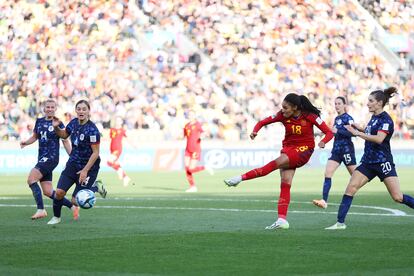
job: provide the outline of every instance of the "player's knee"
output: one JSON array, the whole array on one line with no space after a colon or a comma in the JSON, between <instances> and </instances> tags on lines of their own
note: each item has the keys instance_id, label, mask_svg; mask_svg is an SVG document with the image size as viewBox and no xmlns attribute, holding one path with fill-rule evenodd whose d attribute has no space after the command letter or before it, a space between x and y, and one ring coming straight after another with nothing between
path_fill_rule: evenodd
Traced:
<instances>
[{"instance_id":1,"label":"player's knee","mask_svg":"<svg viewBox=\"0 0 414 276\"><path fill-rule=\"evenodd\" d=\"M63 190L59 189L56 190L55 198L58 200L59 200L63 199L66 194L67 193Z\"/></svg>"},{"instance_id":2,"label":"player's knee","mask_svg":"<svg viewBox=\"0 0 414 276\"><path fill-rule=\"evenodd\" d=\"M348 185L346 189L345 194L353 196L353 195L357 193L358 189L359 188L355 185Z\"/></svg>"},{"instance_id":3,"label":"player's knee","mask_svg":"<svg viewBox=\"0 0 414 276\"><path fill-rule=\"evenodd\" d=\"M71 199L72 204L75 204L73 205L78 206L77 201L76 203L76 199L77 198L73 197Z\"/></svg>"},{"instance_id":4,"label":"player's knee","mask_svg":"<svg viewBox=\"0 0 414 276\"><path fill-rule=\"evenodd\" d=\"M401 203L403 201L403 197L402 193L392 193L391 196L394 201L398 203Z\"/></svg>"},{"instance_id":5,"label":"player's knee","mask_svg":"<svg viewBox=\"0 0 414 276\"><path fill-rule=\"evenodd\" d=\"M52 195L52 191L50 190L45 189L44 191L43 189L43 195L44 195L50 198Z\"/></svg>"},{"instance_id":6,"label":"player's knee","mask_svg":"<svg viewBox=\"0 0 414 276\"><path fill-rule=\"evenodd\" d=\"M37 182L39 180L32 176L29 176L27 180L27 183L29 186L32 185L32 184Z\"/></svg>"}]
</instances>

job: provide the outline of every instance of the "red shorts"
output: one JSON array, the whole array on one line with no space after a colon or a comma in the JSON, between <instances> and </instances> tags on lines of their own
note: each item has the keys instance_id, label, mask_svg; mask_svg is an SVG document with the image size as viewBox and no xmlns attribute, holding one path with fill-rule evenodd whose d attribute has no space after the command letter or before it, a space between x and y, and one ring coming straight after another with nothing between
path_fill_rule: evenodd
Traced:
<instances>
[{"instance_id":1,"label":"red shorts","mask_svg":"<svg viewBox=\"0 0 414 276\"><path fill-rule=\"evenodd\" d=\"M112 156L113 155L116 156L116 159L120 159L119 158L122 152L122 149L114 149L112 150L111 148L110 152Z\"/></svg>"},{"instance_id":2,"label":"red shorts","mask_svg":"<svg viewBox=\"0 0 414 276\"><path fill-rule=\"evenodd\" d=\"M295 169L301 167L306 164L309 160L313 153L314 149L307 146L298 146L296 147L287 147L282 149L281 152L287 155L289 159L289 168L291 169Z\"/></svg>"},{"instance_id":3,"label":"red shorts","mask_svg":"<svg viewBox=\"0 0 414 276\"><path fill-rule=\"evenodd\" d=\"M199 161L201 160L201 151L189 152L191 151L185 150L185 154L186 158L187 156L191 158L191 159L195 159Z\"/></svg>"}]
</instances>

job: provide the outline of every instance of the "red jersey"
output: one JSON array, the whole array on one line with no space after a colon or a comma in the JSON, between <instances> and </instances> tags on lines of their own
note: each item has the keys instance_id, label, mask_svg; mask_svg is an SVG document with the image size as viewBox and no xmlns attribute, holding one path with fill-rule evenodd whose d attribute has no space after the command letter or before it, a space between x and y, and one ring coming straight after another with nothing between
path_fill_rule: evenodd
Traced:
<instances>
[{"instance_id":1,"label":"red jersey","mask_svg":"<svg viewBox=\"0 0 414 276\"><path fill-rule=\"evenodd\" d=\"M122 151L122 141L123 137L126 137L126 130L122 128L110 128L110 140L111 138L110 150L111 152L118 151Z\"/></svg>"},{"instance_id":2,"label":"red jersey","mask_svg":"<svg viewBox=\"0 0 414 276\"><path fill-rule=\"evenodd\" d=\"M280 110L277 114L266 118L258 122L254 128L253 132L257 133L263 126L276 122L280 122L284 125L285 129L285 137L282 143L283 147L295 147L306 146L312 149L315 147L313 126L316 125L326 136L321 140L325 143L329 142L333 137L333 133L323 120L315 114L311 113L303 113L298 117L285 118Z\"/></svg>"},{"instance_id":3,"label":"red jersey","mask_svg":"<svg viewBox=\"0 0 414 276\"><path fill-rule=\"evenodd\" d=\"M196 152L201 151L201 145L200 147L201 139L201 133L203 132L202 127L202 125L197 121L193 121L195 122L190 122L185 125L184 130L184 136L187 140L186 151L192 152Z\"/></svg>"}]
</instances>

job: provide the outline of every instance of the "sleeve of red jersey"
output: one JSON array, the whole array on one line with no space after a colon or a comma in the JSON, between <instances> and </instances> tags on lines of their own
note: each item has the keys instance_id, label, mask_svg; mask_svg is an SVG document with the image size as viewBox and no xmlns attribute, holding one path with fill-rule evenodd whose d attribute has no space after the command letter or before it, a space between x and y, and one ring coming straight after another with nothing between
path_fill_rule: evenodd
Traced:
<instances>
[{"instance_id":1,"label":"sleeve of red jersey","mask_svg":"<svg viewBox=\"0 0 414 276\"><path fill-rule=\"evenodd\" d=\"M282 120L283 116L281 112L280 111L275 115L273 115L266 118L258 122L255 126L253 130L254 133L258 133L259 131L262 127L272 123L279 122Z\"/></svg>"},{"instance_id":2,"label":"sleeve of red jersey","mask_svg":"<svg viewBox=\"0 0 414 276\"><path fill-rule=\"evenodd\" d=\"M327 125L320 117L315 114L310 114L308 117L325 135L323 139L321 141L325 143L325 144L329 142L334 136L333 132L331 130Z\"/></svg>"}]
</instances>

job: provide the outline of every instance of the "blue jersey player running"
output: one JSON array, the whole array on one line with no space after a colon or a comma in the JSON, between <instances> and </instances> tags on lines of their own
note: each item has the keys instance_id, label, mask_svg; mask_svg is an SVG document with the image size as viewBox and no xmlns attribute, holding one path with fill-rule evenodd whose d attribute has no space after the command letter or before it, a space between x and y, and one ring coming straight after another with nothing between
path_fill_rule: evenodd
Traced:
<instances>
[{"instance_id":1,"label":"blue jersey player running","mask_svg":"<svg viewBox=\"0 0 414 276\"><path fill-rule=\"evenodd\" d=\"M82 189L89 189L95 192L99 192L103 198L106 196L106 191L98 181L95 182L99 171L100 159L99 155L100 143L100 134L95 124L89 120L90 106L88 102L84 100L79 100L75 106L77 117L69 122L65 129L58 128L61 122L56 116L53 120L53 126L55 131L58 136L65 139L70 136L72 144L72 150L65 168L61 174L60 178L57 185L56 195L53 204L54 217L47 224L56 224L61 222L61 210L64 197L73 184L76 184L72 197L72 203L76 204L75 196Z\"/></svg>"},{"instance_id":2,"label":"blue jersey player running","mask_svg":"<svg viewBox=\"0 0 414 276\"><path fill-rule=\"evenodd\" d=\"M321 208L327 209L328 203L327 205L330 188L332 184L332 178L335 172L342 162L343 162L351 176L356 167L355 149L352 140L353 135L345 128L345 125L350 125L354 123L353 119L346 111L346 102L345 98L340 96L335 99L335 108L338 114L338 115L335 119L332 131L335 135L334 142L330 157L326 164L325 173L325 177L323 187L322 199L318 200L313 200L313 204Z\"/></svg>"},{"instance_id":3,"label":"blue jersey player running","mask_svg":"<svg viewBox=\"0 0 414 276\"><path fill-rule=\"evenodd\" d=\"M55 193L53 189L52 182L53 171L59 162L60 138L55 133L52 123L57 107L56 103L52 98L45 101L43 109L45 116L36 120L32 136L25 141L21 141L19 145L23 148L34 143L37 139L39 144L38 151L38 162L30 172L28 177L27 182L31 190L37 205L37 212L30 218L35 219L40 219L46 217L47 213L44 207L42 193L53 200ZM76 218L78 211L78 207L74 206L70 201L64 198L62 204L72 209ZM68 154L70 154L71 148L70 142L67 140L63 140L63 144ZM65 127L62 123L59 127ZM41 188L39 187L39 181Z\"/></svg>"},{"instance_id":4,"label":"blue jersey player running","mask_svg":"<svg viewBox=\"0 0 414 276\"><path fill-rule=\"evenodd\" d=\"M397 88L391 87L384 90L376 90L370 93L367 104L369 111L373 114L365 130L355 125L347 125L346 128L354 135L360 137L365 140L364 153L361 160L361 164L357 167L353 173L343 196L338 212L337 219L337 223L329 227L324 228L329 230L346 229L345 218L350 208L354 196L361 187L374 178L377 177L383 182L394 201L404 204L414 209L414 198L401 192L398 178L394 163L390 145L390 140L394 131L394 124L388 113L384 111L384 106L388 103L390 98L397 92Z\"/></svg>"}]
</instances>

